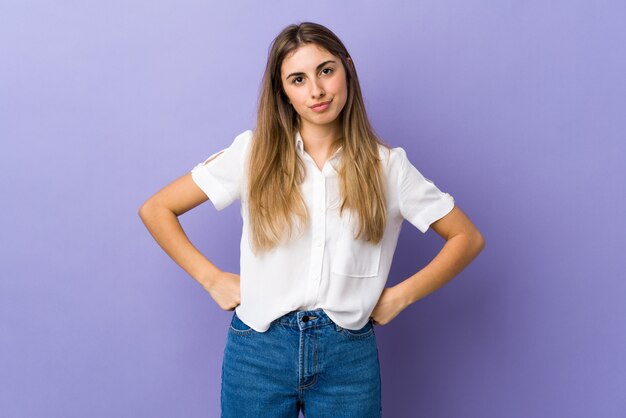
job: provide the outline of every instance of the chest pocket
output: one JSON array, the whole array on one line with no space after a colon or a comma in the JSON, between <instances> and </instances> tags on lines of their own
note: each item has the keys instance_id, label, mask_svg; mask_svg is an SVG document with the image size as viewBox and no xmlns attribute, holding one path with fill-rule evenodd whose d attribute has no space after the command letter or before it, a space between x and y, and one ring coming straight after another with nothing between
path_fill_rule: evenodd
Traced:
<instances>
[{"instance_id":1,"label":"chest pocket","mask_svg":"<svg viewBox=\"0 0 626 418\"><path fill-rule=\"evenodd\" d=\"M332 263L331 272L336 274L355 277L370 277L378 275L382 246L382 239L378 244L374 244L367 242L362 239L357 240L353 239L356 234L356 221L349 208L340 219L336 248Z\"/></svg>"}]
</instances>

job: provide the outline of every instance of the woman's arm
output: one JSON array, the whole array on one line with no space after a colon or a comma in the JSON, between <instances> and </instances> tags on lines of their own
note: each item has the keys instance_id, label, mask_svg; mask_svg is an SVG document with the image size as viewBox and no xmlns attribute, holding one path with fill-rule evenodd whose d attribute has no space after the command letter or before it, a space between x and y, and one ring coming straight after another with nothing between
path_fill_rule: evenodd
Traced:
<instances>
[{"instance_id":1,"label":"woman's arm","mask_svg":"<svg viewBox=\"0 0 626 418\"><path fill-rule=\"evenodd\" d=\"M191 177L191 173L187 173L166 186L151 197L141 206L138 213L149 232L165 252L182 268L209 292L223 310L231 310L239 304L239 276L234 274L222 271L205 257L189 240L178 220L179 216L208 200L207 196L195 183ZM235 280L220 280L227 277Z\"/></svg>"},{"instance_id":2,"label":"woman's arm","mask_svg":"<svg viewBox=\"0 0 626 418\"><path fill-rule=\"evenodd\" d=\"M430 225L430 227L446 240L445 245L431 262L422 269L407 279L392 287L384 289L371 316L377 325L383 325L389 322L403 310L411 304L433 292L444 285L465 268L482 250L485 246L485 240L467 216L455 205L448 214Z\"/></svg>"},{"instance_id":3,"label":"woman's arm","mask_svg":"<svg viewBox=\"0 0 626 418\"><path fill-rule=\"evenodd\" d=\"M455 206L448 214L430 225L430 227L447 241L438 254L423 268L412 276L395 286L403 297L402 302L404 308L428 295L441 287L462 271L485 247L485 240L479 231L459 207Z\"/></svg>"}]
</instances>

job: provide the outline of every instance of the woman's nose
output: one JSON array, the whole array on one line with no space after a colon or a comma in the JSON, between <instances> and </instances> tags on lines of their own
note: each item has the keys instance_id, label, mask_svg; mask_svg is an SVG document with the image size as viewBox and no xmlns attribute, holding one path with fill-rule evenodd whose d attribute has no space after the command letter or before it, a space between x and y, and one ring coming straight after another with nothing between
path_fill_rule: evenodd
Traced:
<instances>
[{"instance_id":1,"label":"woman's nose","mask_svg":"<svg viewBox=\"0 0 626 418\"><path fill-rule=\"evenodd\" d=\"M317 83L313 83L313 87L312 94L313 97L322 97L326 94L325 93L323 89L322 86Z\"/></svg>"}]
</instances>

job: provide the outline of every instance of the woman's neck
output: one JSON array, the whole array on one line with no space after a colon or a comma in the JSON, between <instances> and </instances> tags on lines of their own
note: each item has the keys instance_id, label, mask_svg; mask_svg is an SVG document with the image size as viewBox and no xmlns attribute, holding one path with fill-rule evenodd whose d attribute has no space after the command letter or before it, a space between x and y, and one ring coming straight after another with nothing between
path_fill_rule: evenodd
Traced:
<instances>
[{"instance_id":1,"label":"woman's neck","mask_svg":"<svg viewBox=\"0 0 626 418\"><path fill-rule=\"evenodd\" d=\"M336 124L333 126L322 126L318 125L310 126L301 126L300 130L300 134L302 138L305 151L311 155L324 155L329 156L338 146L337 141L341 138L342 134L340 125Z\"/></svg>"}]
</instances>

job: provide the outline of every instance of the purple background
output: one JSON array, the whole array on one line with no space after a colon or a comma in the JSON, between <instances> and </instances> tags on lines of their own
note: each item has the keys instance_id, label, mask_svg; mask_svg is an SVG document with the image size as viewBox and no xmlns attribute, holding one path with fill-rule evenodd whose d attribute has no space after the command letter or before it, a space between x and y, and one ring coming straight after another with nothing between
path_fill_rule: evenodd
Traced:
<instances>
[{"instance_id":1,"label":"purple background","mask_svg":"<svg viewBox=\"0 0 626 418\"><path fill-rule=\"evenodd\" d=\"M110 1L56 2L4 0L0 5L1 258L0 307L0 411L7 417L218 417L221 363L231 311L222 311L208 294L161 250L136 215L143 200L227 144L239 133L254 126L257 95L270 41L286 24L309 20L327 25L344 41L357 66L369 114L378 133L391 145L404 147L416 166L454 199L484 234L488 246L472 264L444 288L414 304L387 325L376 329L383 376L383 414L388 417L470 418L585 417L626 417L626 303L625 256L626 4L622 1L424 1L387 3L354 1L290 2ZM179 218L193 243L222 269L238 273L240 225L239 202L218 213L209 202ZM423 267L445 242L430 229L425 236L405 221L388 286L395 285Z\"/></svg>"}]
</instances>

